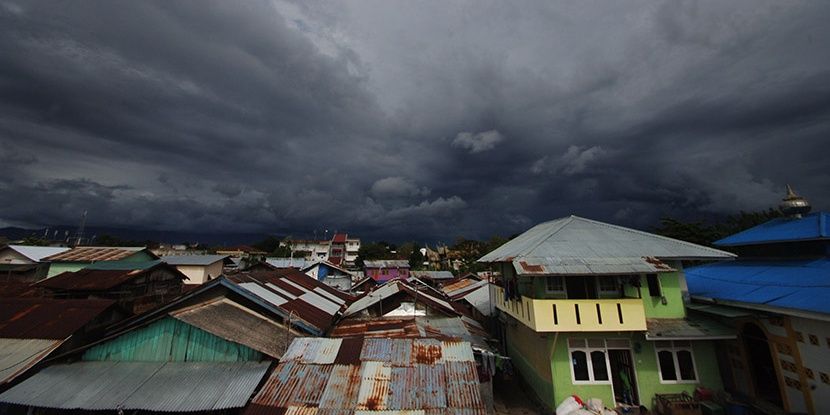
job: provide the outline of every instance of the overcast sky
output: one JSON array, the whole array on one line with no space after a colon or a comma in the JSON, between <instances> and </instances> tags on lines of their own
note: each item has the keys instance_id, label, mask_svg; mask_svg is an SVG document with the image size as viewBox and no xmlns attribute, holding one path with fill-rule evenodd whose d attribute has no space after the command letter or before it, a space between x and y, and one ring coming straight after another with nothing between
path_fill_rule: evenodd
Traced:
<instances>
[{"instance_id":1,"label":"overcast sky","mask_svg":"<svg viewBox=\"0 0 830 415\"><path fill-rule=\"evenodd\" d=\"M828 208L830 176L830 2L824 1L565 1L561 2L411 1L286 2L248 1L0 1L0 225L38 226L77 223L83 210L89 210L88 224L193 231L232 231L310 234L316 229L342 230L366 238L441 240L520 232L539 222L571 214L642 228L653 226L662 215L696 218L776 206L789 182L817 208Z\"/></svg>"}]
</instances>

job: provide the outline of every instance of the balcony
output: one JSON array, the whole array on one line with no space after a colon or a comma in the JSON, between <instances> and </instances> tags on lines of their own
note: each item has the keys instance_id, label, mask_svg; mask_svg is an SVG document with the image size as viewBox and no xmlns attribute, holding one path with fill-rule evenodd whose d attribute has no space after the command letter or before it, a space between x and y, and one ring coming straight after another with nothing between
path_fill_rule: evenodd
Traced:
<instances>
[{"instance_id":1,"label":"balcony","mask_svg":"<svg viewBox=\"0 0 830 415\"><path fill-rule=\"evenodd\" d=\"M566 299L534 299L522 296L520 300L505 301L503 288L490 284L490 291L491 300L496 308L520 321L525 325L537 332L593 332L616 331L646 331L645 309L642 300L635 298L570 300Z\"/></svg>"}]
</instances>

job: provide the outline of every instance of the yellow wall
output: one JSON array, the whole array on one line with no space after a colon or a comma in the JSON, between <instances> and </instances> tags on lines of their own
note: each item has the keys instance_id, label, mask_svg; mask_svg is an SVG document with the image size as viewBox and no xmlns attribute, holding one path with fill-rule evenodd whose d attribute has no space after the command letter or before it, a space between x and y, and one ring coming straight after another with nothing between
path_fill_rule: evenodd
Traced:
<instances>
[{"instance_id":1,"label":"yellow wall","mask_svg":"<svg viewBox=\"0 0 830 415\"><path fill-rule=\"evenodd\" d=\"M541 300L522 297L520 301L505 301L503 291L500 287L491 284L491 296L497 308L517 319L530 328L538 332L553 332L557 331L582 332L627 331L646 331L645 311L642 299L625 299L555 300ZM622 323L619 317L618 307L622 314ZM579 322L577 322L577 308L579 312ZM554 318L554 305L557 313Z\"/></svg>"}]
</instances>

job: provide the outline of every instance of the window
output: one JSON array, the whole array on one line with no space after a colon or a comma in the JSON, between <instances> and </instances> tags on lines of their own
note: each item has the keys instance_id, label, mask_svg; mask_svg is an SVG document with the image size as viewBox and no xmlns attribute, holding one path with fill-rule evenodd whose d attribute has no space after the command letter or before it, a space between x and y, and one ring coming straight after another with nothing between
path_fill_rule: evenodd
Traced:
<instances>
[{"instance_id":1,"label":"window","mask_svg":"<svg viewBox=\"0 0 830 415\"><path fill-rule=\"evenodd\" d=\"M564 280L562 276L549 276L545 278L545 289L547 293L564 293L565 289L564 284Z\"/></svg>"},{"instance_id":2,"label":"window","mask_svg":"<svg viewBox=\"0 0 830 415\"><path fill-rule=\"evenodd\" d=\"M661 289L659 280L657 274L650 274L646 275L648 287L649 295L652 297L662 297Z\"/></svg>"},{"instance_id":3,"label":"window","mask_svg":"<svg viewBox=\"0 0 830 415\"><path fill-rule=\"evenodd\" d=\"M599 276L598 278L597 276L598 284L597 284L600 297L608 297L615 298L620 296L620 285L618 277L611 277Z\"/></svg>"},{"instance_id":4,"label":"window","mask_svg":"<svg viewBox=\"0 0 830 415\"><path fill-rule=\"evenodd\" d=\"M573 338L568 340L569 351L571 359L572 375L573 383L587 383L610 384L610 373L605 345L603 339L575 339Z\"/></svg>"},{"instance_id":5,"label":"window","mask_svg":"<svg viewBox=\"0 0 830 415\"><path fill-rule=\"evenodd\" d=\"M690 341L657 341L655 346L661 383L696 383L697 379L693 354Z\"/></svg>"}]
</instances>

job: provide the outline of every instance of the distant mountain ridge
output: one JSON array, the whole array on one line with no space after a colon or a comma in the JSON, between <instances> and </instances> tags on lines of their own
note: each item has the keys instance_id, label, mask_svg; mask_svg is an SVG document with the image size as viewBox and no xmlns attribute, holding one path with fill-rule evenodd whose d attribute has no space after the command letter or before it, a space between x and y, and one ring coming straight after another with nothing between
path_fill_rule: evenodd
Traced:
<instances>
[{"instance_id":1,"label":"distant mountain ridge","mask_svg":"<svg viewBox=\"0 0 830 415\"><path fill-rule=\"evenodd\" d=\"M152 241L171 244L188 243L198 243L211 246L227 246L256 243L266 237L267 233L210 233L119 228L110 227L86 226L84 233L85 239L107 235L120 239L138 241ZM44 238L48 231L48 239L64 240L66 235L73 237L78 226L59 225L46 228L34 229L29 229L17 227L10 227L0 228L0 237L4 237L11 241L24 239L28 237ZM84 242L88 245L95 245L94 239L90 242Z\"/></svg>"}]
</instances>

